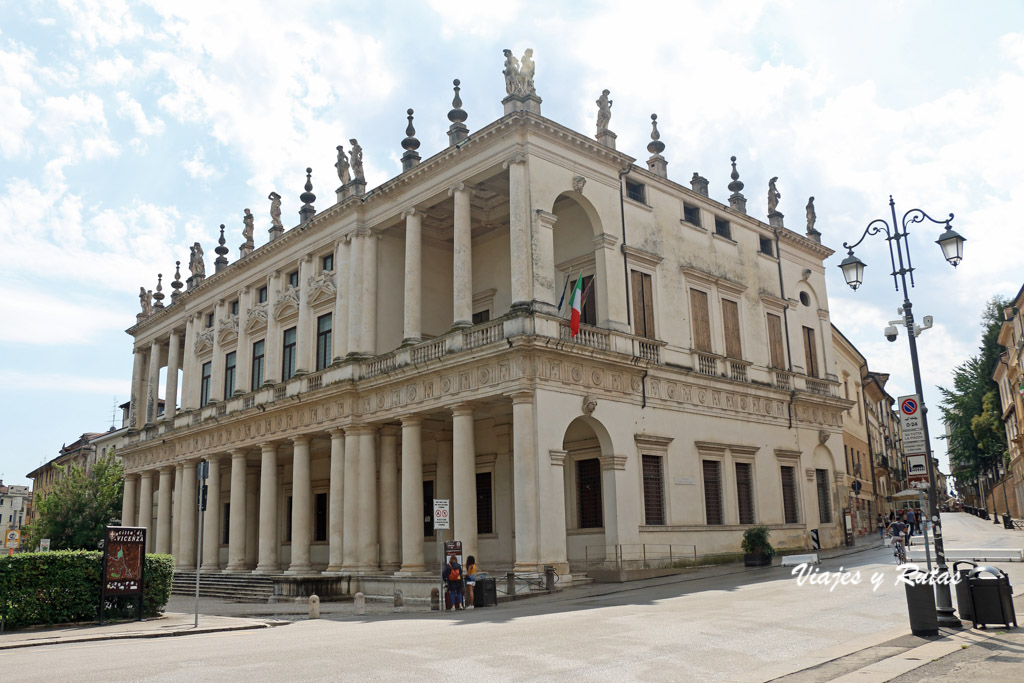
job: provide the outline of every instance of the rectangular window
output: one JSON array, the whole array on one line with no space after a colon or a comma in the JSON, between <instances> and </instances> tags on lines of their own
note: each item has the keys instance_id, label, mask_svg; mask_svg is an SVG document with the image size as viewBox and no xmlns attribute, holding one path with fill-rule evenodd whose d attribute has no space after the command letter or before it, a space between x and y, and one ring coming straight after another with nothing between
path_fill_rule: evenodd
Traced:
<instances>
[{"instance_id":1,"label":"rectangular window","mask_svg":"<svg viewBox=\"0 0 1024 683\"><path fill-rule=\"evenodd\" d=\"M721 462L713 460L703 460L702 465L704 485L706 517L706 524L711 525L720 525L724 524L723 513L723 502L721 468Z\"/></svg>"},{"instance_id":2,"label":"rectangular window","mask_svg":"<svg viewBox=\"0 0 1024 683\"><path fill-rule=\"evenodd\" d=\"M712 351L710 322L708 302L708 296L706 292L690 288L691 313L694 339L693 344L696 350L710 353Z\"/></svg>"},{"instance_id":3,"label":"rectangular window","mask_svg":"<svg viewBox=\"0 0 1024 683\"><path fill-rule=\"evenodd\" d=\"M596 299L595 288L593 285L594 276L583 276L581 286L582 297L581 320L581 324L596 325L597 318L596 311ZM570 297L575 288L575 280L569 284ZM567 304L571 312L572 301Z\"/></svg>"},{"instance_id":4,"label":"rectangular window","mask_svg":"<svg viewBox=\"0 0 1024 683\"><path fill-rule=\"evenodd\" d=\"M239 311L239 301L234 299L229 306L231 315L237 315Z\"/></svg>"},{"instance_id":5,"label":"rectangular window","mask_svg":"<svg viewBox=\"0 0 1024 683\"><path fill-rule=\"evenodd\" d=\"M815 469L820 523L827 524L832 523L832 513L830 497L828 470L822 469Z\"/></svg>"},{"instance_id":6,"label":"rectangular window","mask_svg":"<svg viewBox=\"0 0 1024 683\"><path fill-rule=\"evenodd\" d=\"M209 403L210 397L212 366L212 362L208 361L202 365L201 372L201 378L200 407L207 405Z\"/></svg>"},{"instance_id":7,"label":"rectangular window","mask_svg":"<svg viewBox=\"0 0 1024 683\"><path fill-rule=\"evenodd\" d=\"M781 471L783 502L784 510L784 522L787 524L796 524L799 522L798 517L798 511L796 495L796 476L795 467L791 466L781 466Z\"/></svg>"},{"instance_id":8,"label":"rectangular window","mask_svg":"<svg viewBox=\"0 0 1024 683\"><path fill-rule=\"evenodd\" d=\"M294 288L298 288L299 284L299 271L294 271L289 273L287 277L288 285Z\"/></svg>"},{"instance_id":9,"label":"rectangular window","mask_svg":"<svg viewBox=\"0 0 1024 683\"><path fill-rule=\"evenodd\" d=\"M753 490L752 463L735 463L737 494L738 512L739 524L755 524Z\"/></svg>"},{"instance_id":10,"label":"rectangular window","mask_svg":"<svg viewBox=\"0 0 1024 683\"><path fill-rule=\"evenodd\" d=\"M481 311L472 314L472 323L475 325L484 323L489 322L490 318L490 313L489 309Z\"/></svg>"},{"instance_id":11,"label":"rectangular window","mask_svg":"<svg viewBox=\"0 0 1024 683\"><path fill-rule=\"evenodd\" d=\"M286 501L286 514L285 519L286 523L286 527L284 535L284 540L290 543L292 540L293 505L293 496L287 496Z\"/></svg>"},{"instance_id":12,"label":"rectangular window","mask_svg":"<svg viewBox=\"0 0 1024 683\"><path fill-rule=\"evenodd\" d=\"M738 306L737 302L726 299L722 299L722 305L723 323L726 351L726 357L737 359L742 359L742 349L741 345Z\"/></svg>"},{"instance_id":13,"label":"rectangular window","mask_svg":"<svg viewBox=\"0 0 1024 683\"><path fill-rule=\"evenodd\" d=\"M207 313L206 320L206 328L212 328L214 324L214 313Z\"/></svg>"},{"instance_id":14,"label":"rectangular window","mask_svg":"<svg viewBox=\"0 0 1024 683\"><path fill-rule=\"evenodd\" d=\"M251 390L255 391L263 384L264 376L265 354L265 341L261 340L253 343L253 353L251 383Z\"/></svg>"},{"instance_id":15,"label":"rectangular window","mask_svg":"<svg viewBox=\"0 0 1024 683\"><path fill-rule=\"evenodd\" d=\"M493 514L492 473L488 472L476 473L477 512L477 532L480 534L489 534L494 533L493 528Z\"/></svg>"},{"instance_id":16,"label":"rectangular window","mask_svg":"<svg viewBox=\"0 0 1024 683\"><path fill-rule=\"evenodd\" d=\"M330 364L332 359L332 314L328 313L317 318L317 330L316 371L322 370Z\"/></svg>"},{"instance_id":17,"label":"rectangular window","mask_svg":"<svg viewBox=\"0 0 1024 683\"><path fill-rule=\"evenodd\" d=\"M717 216L715 218L715 233L720 236L724 237L731 240L732 239L731 232L731 226L729 221Z\"/></svg>"},{"instance_id":18,"label":"rectangular window","mask_svg":"<svg viewBox=\"0 0 1024 683\"><path fill-rule=\"evenodd\" d=\"M322 259L322 271L334 271L334 254L326 254Z\"/></svg>"},{"instance_id":19,"label":"rectangular window","mask_svg":"<svg viewBox=\"0 0 1024 683\"><path fill-rule=\"evenodd\" d=\"M434 484L433 480L424 480L422 485L423 495L424 534L424 538L434 537L433 520L433 510Z\"/></svg>"},{"instance_id":20,"label":"rectangular window","mask_svg":"<svg viewBox=\"0 0 1024 683\"><path fill-rule=\"evenodd\" d=\"M803 327L803 335L805 350L805 361L806 372L808 376L815 377L819 376L819 372L814 329L807 327Z\"/></svg>"},{"instance_id":21,"label":"rectangular window","mask_svg":"<svg viewBox=\"0 0 1024 683\"><path fill-rule=\"evenodd\" d=\"M321 542L328 540L328 495L325 491L324 493L316 493L314 497L314 541Z\"/></svg>"},{"instance_id":22,"label":"rectangular window","mask_svg":"<svg viewBox=\"0 0 1024 683\"><path fill-rule=\"evenodd\" d=\"M644 508L644 525L665 525L663 467L663 458L660 456L642 455L642 465Z\"/></svg>"},{"instance_id":23,"label":"rectangular window","mask_svg":"<svg viewBox=\"0 0 1024 683\"><path fill-rule=\"evenodd\" d=\"M625 181L627 197L635 201L643 203L645 202L645 186L642 184Z\"/></svg>"},{"instance_id":24,"label":"rectangular window","mask_svg":"<svg viewBox=\"0 0 1024 683\"><path fill-rule=\"evenodd\" d=\"M685 203L683 204L684 218L685 221L691 224L699 227L701 226L700 215L700 211L698 207Z\"/></svg>"},{"instance_id":25,"label":"rectangular window","mask_svg":"<svg viewBox=\"0 0 1024 683\"><path fill-rule=\"evenodd\" d=\"M283 336L282 363L282 382L291 379L295 373L297 333L297 329L293 327L284 331Z\"/></svg>"},{"instance_id":26,"label":"rectangular window","mask_svg":"<svg viewBox=\"0 0 1024 683\"><path fill-rule=\"evenodd\" d=\"M759 236L759 247L760 253L770 256L774 256L773 244L771 238L763 236Z\"/></svg>"},{"instance_id":27,"label":"rectangular window","mask_svg":"<svg viewBox=\"0 0 1024 683\"><path fill-rule=\"evenodd\" d=\"M230 543L230 502L223 503L222 530L222 544L227 545Z\"/></svg>"},{"instance_id":28,"label":"rectangular window","mask_svg":"<svg viewBox=\"0 0 1024 683\"><path fill-rule=\"evenodd\" d=\"M225 359L224 397L224 401L228 399L233 395L235 387L236 363L236 352L233 351L226 354Z\"/></svg>"},{"instance_id":29,"label":"rectangular window","mask_svg":"<svg viewBox=\"0 0 1024 683\"><path fill-rule=\"evenodd\" d=\"M781 317L775 314L767 313L768 341L770 356L770 367L778 369L785 369L783 345L782 322Z\"/></svg>"},{"instance_id":30,"label":"rectangular window","mask_svg":"<svg viewBox=\"0 0 1024 683\"><path fill-rule=\"evenodd\" d=\"M655 339L655 325L653 307L652 279L650 274L631 270L631 288L634 322L634 335Z\"/></svg>"},{"instance_id":31,"label":"rectangular window","mask_svg":"<svg viewBox=\"0 0 1024 683\"><path fill-rule=\"evenodd\" d=\"M267 302L268 298L268 286L261 286L257 291L258 303L263 303Z\"/></svg>"},{"instance_id":32,"label":"rectangular window","mask_svg":"<svg viewBox=\"0 0 1024 683\"><path fill-rule=\"evenodd\" d=\"M601 528L603 524L601 478L600 461L596 458L576 461L576 479L578 528Z\"/></svg>"}]
</instances>

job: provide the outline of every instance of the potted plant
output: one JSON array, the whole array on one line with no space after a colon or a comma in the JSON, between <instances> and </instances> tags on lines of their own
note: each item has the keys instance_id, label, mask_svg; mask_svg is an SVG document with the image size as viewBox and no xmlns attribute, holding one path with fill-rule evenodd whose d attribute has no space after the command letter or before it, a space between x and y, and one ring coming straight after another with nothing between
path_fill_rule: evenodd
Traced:
<instances>
[{"instance_id":1,"label":"potted plant","mask_svg":"<svg viewBox=\"0 0 1024 683\"><path fill-rule=\"evenodd\" d=\"M759 525L748 528L744 533L741 544L741 548L744 553L744 560L745 566L769 566L776 552L769 540L769 529L765 526Z\"/></svg>"}]
</instances>

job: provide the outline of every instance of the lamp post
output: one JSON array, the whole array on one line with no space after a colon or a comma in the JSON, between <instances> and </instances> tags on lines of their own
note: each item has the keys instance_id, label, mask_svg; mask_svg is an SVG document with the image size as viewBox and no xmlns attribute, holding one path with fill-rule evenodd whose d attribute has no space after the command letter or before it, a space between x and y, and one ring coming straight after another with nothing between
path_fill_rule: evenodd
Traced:
<instances>
[{"instance_id":1,"label":"lamp post","mask_svg":"<svg viewBox=\"0 0 1024 683\"><path fill-rule=\"evenodd\" d=\"M964 239L951 228L952 212L946 220L936 220L919 209L913 209L904 214L901 222L897 222L895 203L890 195L891 226L885 219L875 219L868 224L859 240L853 244L844 243L843 247L848 249L848 255L840 264L846 283L855 290L862 285L865 263L855 256L853 250L869 235L884 233L889 249L895 289L903 294L904 299L902 307L909 343L915 388L920 404L926 448L929 479L928 500L932 521L938 579L934 584L938 621L941 626L960 626L962 622L955 616L949 585L949 572L945 559L940 516L938 512L935 482L937 481L934 464L930 454L930 439L917 350L914 317L906 277L910 275L910 287L914 286L913 268L910 254L909 225L926 221L945 226L937 241L946 260L955 267L962 261Z\"/></svg>"}]
</instances>

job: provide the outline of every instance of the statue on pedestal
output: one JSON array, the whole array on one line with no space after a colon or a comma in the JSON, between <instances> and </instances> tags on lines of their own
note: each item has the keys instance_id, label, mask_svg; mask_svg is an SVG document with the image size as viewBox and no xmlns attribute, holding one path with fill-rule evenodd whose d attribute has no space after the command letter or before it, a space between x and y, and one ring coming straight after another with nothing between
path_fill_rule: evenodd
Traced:
<instances>
[{"instance_id":1,"label":"statue on pedestal","mask_svg":"<svg viewBox=\"0 0 1024 683\"><path fill-rule=\"evenodd\" d=\"M810 196L806 206L807 228L806 233L811 234L815 232L816 212L814 205L814 197Z\"/></svg>"},{"instance_id":2,"label":"statue on pedestal","mask_svg":"<svg viewBox=\"0 0 1024 683\"><path fill-rule=\"evenodd\" d=\"M272 219L272 228L283 228L283 225L281 221L281 196L272 191L268 196L268 198L271 202L270 214Z\"/></svg>"},{"instance_id":3,"label":"statue on pedestal","mask_svg":"<svg viewBox=\"0 0 1024 683\"><path fill-rule=\"evenodd\" d=\"M354 179L357 181L365 181L363 166L363 152L361 147L358 143L356 139L350 139L350 145L351 167Z\"/></svg>"},{"instance_id":4,"label":"statue on pedestal","mask_svg":"<svg viewBox=\"0 0 1024 683\"><path fill-rule=\"evenodd\" d=\"M522 61L518 60L509 49L503 50L505 57L503 73L505 80L507 94L520 96L531 95L536 95L534 84L535 64L532 59L533 49L525 50Z\"/></svg>"},{"instance_id":5,"label":"statue on pedestal","mask_svg":"<svg viewBox=\"0 0 1024 683\"><path fill-rule=\"evenodd\" d=\"M597 122L597 133L598 135L607 130L610 120L613 101L608 98L610 91L604 88L601 95L596 102L598 107Z\"/></svg>"},{"instance_id":6,"label":"statue on pedestal","mask_svg":"<svg viewBox=\"0 0 1024 683\"><path fill-rule=\"evenodd\" d=\"M139 295L141 308L141 316L148 316L152 314L153 310L151 300L152 292L148 292L144 287L140 287L140 291Z\"/></svg>"},{"instance_id":7,"label":"statue on pedestal","mask_svg":"<svg viewBox=\"0 0 1024 683\"><path fill-rule=\"evenodd\" d=\"M242 231L245 241L240 247L240 255L243 257L251 254L254 249L254 218L249 208L245 208L243 222L244 226Z\"/></svg>"},{"instance_id":8,"label":"statue on pedestal","mask_svg":"<svg viewBox=\"0 0 1024 683\"><path fill-rule=\"evenodd\" d=\"M338 152L336 166L341 186L347 185L351 181L350 170L350 163L348 158L344 151L343 146L339 145L336 148Z\"/></svg>"},{"instance_id":9,"label":"statue on pedestal","mask_svg":"<svg viewBox=\"0 0 1024 683\"><path fill-rule=\"evenodd\" d=\"M203 259L204 253L200 243L196 241L190 249L190 260L189 267L192 278L205 278L205 264Z\"/></svg>"},{"instance_id":10,"label":"statue on pedestal","mask_svg":"<svg viewBox=\"0 0 1024 683\"><path fill-rule=\"evenodd\" d=\"M769 182L768 197L768 213L771 214L777 212L778 202L782 195L778 191L776 185L777 177L772 177Z\"/></svg>"}]
</instances>

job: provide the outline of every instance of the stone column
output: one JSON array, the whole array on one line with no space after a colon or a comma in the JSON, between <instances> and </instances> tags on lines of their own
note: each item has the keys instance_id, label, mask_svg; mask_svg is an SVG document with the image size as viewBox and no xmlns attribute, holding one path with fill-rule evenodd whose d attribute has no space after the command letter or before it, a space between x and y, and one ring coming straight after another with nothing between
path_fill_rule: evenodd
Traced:
<instances>
[{"instance_id":1,"label":"stone column","mask_svg":"<svg viewBox=\"0 0 1024 683\"><path fill-rule=\"evenodd\" d=\"M503 164L509 170L510 184L509 188L511 283L512 308L529 308L532 297L531 286L532 273L531 268L531 249L529 203L529 189L526 159L524 154L516 154Z\"/></svg>"},{"instance_id":2,"label":"stone column","mask_svg":"<svg viewBox=\"0 0 1024 683\"><path fill-rule=\"evenodd\" d=\"M401 493L403 502L401 510L402 528L402 561L401 572L425 572L423 548L424 542L422 509L418 503L422 500L423 491L422 486L422 419L417 416L402 417Z\"/></svg>"},{"instance_id":3,"label":"stone column","mask_svg":"<svg viewBox=\"0 0 1024 683\"><path fill-rule=\"evenodd\" d=\"M180 538L179 547L180 552L178 566L184 568L194 568L196 557L197 511L197 488L196 467L197 461L189 461L184 464L182 476L179 523L179 534Z\"/></svg>"},{"instance_id":4,"label":"stone column","mask_svg":"<svg viewBox=\"0 0 1024 683\"><path fill-rule=\"evenodd\" d=\"M245 571L245 529L247 461L245 449L235 449L230 452L231 456L231 463L229 533L228 563L225 571Z\"/></svg>"},{"instance_id":5,"label":"stone column","mask_svg":"<svg viewBox=\"0 0 1024 683\"><path fill-rule=\"evenodd\" d=\"M160 467L160 473L158 495L156 552L160 554L169 554L171 549L171 519L172 489L174 477L174 468L169 466Z\"/></svg>"},{"instance_id":6,"label":"stone column","mask_svg":"<svg viewBox=\"0 0 1024 683\"><path fill-rule=\"evenodd\" d=\"M221 477L220 466L221 456L217 454L208 457L209 467L209 476L207 482L207 508L204 514L203 537L201 572L215 572L220 571L220 561L221 527L220 523L221 511Z\"/></svg>"},{"instance_id":7,"label":"stone column","mask_svg":"<svg viewBox=\"0 0 1024 683\"><path fill-rule=\"evenodd\" d=\"M184 344L184 353L182 362L181 407L182 411L194 409L197 404L193 397L197 382L195 376L195 361L194 346L195 342L194 327L194 316L189 316L186 321Z\"/></svg>"},{"instance_id":8,"label":"stone column","mask_svg":"<svg viewBox=\"0 0 1024 683\"><path fill-rule=\"evenodd\" d=\"M146 470L140 473L139 502L139 518L135 526L147 528L147 552L152 552L155 545L154 531L152 522L153 504L153 470Z\"/></svg>"},{"instance_id":9,"label":"stone column","mask_svg":"<svg viewBox=\"0 0 1024 683\"><path fill-rule=\"evenodd\" d=\"M311 535L310 522L311 500L310 459L310 438L307 436L293 437L292 510L291 541L291 563L286 573L291 574L305 573L311 571L310 556L310 545Z\"/></svg>"},{"instance_id":10,"label":"stone column","mask_svg":"<svg viewBox=\"0 0 1024 683\"><path fill-rule=\"evenodd\" d=\"M602 233L593 239L595 263L595 288L600 292L606 292L605 296L597 296L597 309L598 325L626 333L632 333L630 326L626 324L627 314L626 292L624 280L622 276L622 255L620 250L618 237L609 233Z\"/></svg>"},{"instance_id":11,"label":"stone column","mask_svg":"<svg viewBox=\"0 0 1024 683\"><path fill-rule=\"evenodd\" d=\"M150 424L155 423L158 412L159 371L160 367L161 346L159 342L154 340L150 345L149 358L149 370L147 383L146 402L145 412L146 416L145 423Z\"/></svg>"},{"instance_id":12,"label":"stone column","mask_svg":"<svg viewBox=\"0 0 1024 683\"><path fill-rule=\"evenodd\" d=\"M534 431L535 427L534 401L532 392L525 391L512 394L513 408L513 486L515 493L515 570L523 572L537 571L539 554L538 537L537 457Z\"/></svg>"},{"instance_id":13,"label":"stone column","mask_svg":"<svg viewBox=\"0 0 1024 683\"><path fill-rule=\"evenodd\" d=\"M452 513L454 538L462 540L464 557L477 554L477 529L475 451L474 436L474 421L472 407L461 405L452 408L453 418L453 494Z\"/></svg>"},{"instance_id":14,"label":"stone column","mask_svg":"<svg viewBox=\"0 0 1024 683\"><path fill-rule=\"evenodd\" d=\"M341 238L336 245L335 252L335 275L336 297L332 331L333 355L334 360L343 359L348 352L348 329L349 321L348 316L350 287L347 279L349 259L349 244L347 240Z\"/></svg>"},{"instance_id":15,"label":"stone column","mask_svg":"<svg viewBox=\"0 0 1024 683\"><path fill-rule=\"evenodd\" d=\"M453 327L467 327L472 325L472 304L473 300L472 279L471 213L470 208L471 190L466 187L464 183L459 183L449 188L449 196L454 197L453 239Z\"/></svg>"},{"instance_id":16,"label":"stone column","mask_svg":"<svg viewBox=\"0 0 1024 683\"><path fill-rule=\"evenodd\" d=\"M330 433L331 439L329 503L328 509L329 519L329 562L326 572L340 572L344 563L344 494L345 472L345 432L341 429L331 429Z\"/></svg>"},{"instance_id":17,"label":"stone column","mask_svg":"<svg viewBox=\"0 0 1024 683\"><path fill-rule=\"evenodd\" d=\"M376 429L369 427L360 430L358 475L359 485L358 510L359 540L359 565L362 570L375 570L378 566L378 521L376 517L378 493L376 453Z\"/></svg>"},{"instance_id":18,"label":"stone column","mask_svg":"<svg viewBox=\"0 0 1024 683\"><path fill-rule=\"evenodd\" d=\"M605 545L616 546L629 539L624 538L620 531L623 514L618 503L618 489L616 472L624 471L626 457L612 455L600 457L602 492L602 512L605 535ZM727 493L728 489L723 485L723 493ZM726 515L730 509L726 506Z\"/></svg>"},{"instance_id":19,"label":"stone column","mask_svg":"<svg viewBox=\"0 0 1024 683\"><path fill-rule=\"evenodd\" d=\"M170 333L166 385L164 418L172 422L177 410L178 377L181 361L181 341L180 334L175 330Z\"/></svg>"},{"instance_id":20,"label":"stone column","mask_svg":"<svg viewBox=\"0 0 1024 683\"><path fill-rule=\"evenodd\" d=\"M182 502L182 479L184 464L179 462L174 468L174 479L171 521L171 553L175 560L176 566L180 561L181 557L179 548L180 532L180 525Z\"/></svg>"},{"instance_id":21,"label":"stone column","mask_svg":"<svg viewBox=\"0 0 1024 683\"><path fill-rule=\"evenodd\" d=\"M422 340L421 317L422 297L422 246L421 242L422 224L422 213L410 208L404 214L406 221L405 252L404 313L404 325L403 344L415 344Z\"/></svg>"},{"instance_id":22,"label":"stone column","mask_svg":"<svg viewBox=\"0 0 1024 683\"><path fill-rule=\"evenodd\" d=\"M238 330L236 354L235 389L234 394L246 393L251 390L252 351L252 346L247 328L247 312L251 304L251 288L247 286L242 291L239 296Z\"/></svg>"},{"instance_id":23,"label":"stone column","mask_svg":"<svg viewBox=\"0 0 1024 683\"><path fill-rule=\"evenodd\" d=\"M258 558L258 544L259 536L258 532L259 522L259 469L254 466L248 466L246 473L246 513L245 536L246 540L245 565L247 569L253 569L257 566Z\"/></svg>"},{"instance_id":24,"label":"stone column","mask_svg":"<svg viewBox=\"0 0 1024 683\"><path fill-rule=\"evenodd\" d=\"M362 349L371 356L376 354L377 293L377 248L379 236L371 230L364 240L363 249L363 309L362 313L364 324Z\"/></svg>"},{"instance_id":25,"label":"stone column","mask_svg":"<svg viewBox=\"0 0 1024 683\"><path fill-rule=\"evenodd\" d=\"M351 234L349 251L348 324L348 356L359 356L364 352L363 343L363 267L364 263L363 252L364 237L357 232Z\"/></svg>"},{"instance_id":26,"label":"stone column","mask_svg":"<svg viewBox=\"0 0 1024 683\"><path fill-rule=\"evenodd\" d=\"M280 278L280 271L276 271L268 277L267 323L265 342L264 377L264 383L275 384L281 379L281 357L282 337L281 328L274 315L275 304L279 296Z\"/></svg>"},{"instance_id":27,"label":"stone column","mask_svg":"<svg viewBox=\"0 0 1024 683\"><path fill-rule=\"evenodd\" d=\"M261 449L259 536L259 557L256 572L261 573L277 572L279 568L278 557L278 478L277 445L272 443L263 443Z\"/></svg>"},{"instance_id":28,"label":"stone column","mask_svg":"<svg viewBox=\"0 0 1024 683\"><path fill-rule=\"evenodd\" d=\"M343 568L347 571L354 571L359 563L359 528L357 524L359 512L359 481L358 477L359 463L359 427L350 427L345 430L344 462L343 525Z\"/></svg>"},{"instance_id":29,"label":"stone column","mask_svg":"<svg viewBox=\"0 0 1024 683\"><path fill-rule=\"evenodd\" d=\"M145 405L146 401L143 393L145 368L145 352L140 349L135 349L133 354L134 358L130 401L128 426L132 428L140 428L145 420L139 416L145 416Z\"/></svg>"},{"instance_id":30,"label":"stone column","mask_svg":"<svg viewBox=\"0 0 1024 683\"><path fill-rule=\"evenodd\" d=\"M532 250L533 266L533 299L542 305L542 309L551 314L557 314L554 269L553 227L558 217L552 213L539 209L535 211L536 221L534 225Z\"/></svg>"},{"instance_id":31,"label":"stone column","mask_svg":"<svg viewBox=\"0 0 1024 683\"><path fill-rule=\"evenodd\" d=\"M121 521L122 526L130 527L136 525L135 520L136 490L138 475L132 474L126 474L124 480L124 489L122 506Z\"/></svg>"},{"instance_id":32,"label":"stone column","mask_svg":"<svg viewBox=\"0 0 1024 683\"><path fill-rule=\"evenodd\" d=\"M314 366L312 359L312 352L313 346L312 339L315 335L310 318L311 314L308 302L308 281L312 274L312 258L308 255L299 260L299 278L298 295L299 299L296 348L296 374L308 374Z\"/></svg>"},{"instance_id":33,"label":"stone column","mask_svg":"<svg viewBox=\"0 0 1024 683\"><path fill-rule=\"evenodd\" d=\"M225 354L220 339L219 327L225 319L225 302L222 298L215 307L213 330L213 342L210 391L210 403L225 401Z\"/></svg>"},{"instance_id":34,"label":"stone column","mask_svg":"<svg viewBox=\"0 0 1024 683\"><path fill-rule=\"evenodd\" d=\"M453 497L453 467L452 436L448 433L442 433L437 436L435 487L435 494L437 499L446 499L451 501Z\"/></svg>"},{"instance_id":35,"label":"stone column","mask_svg":"<svg viewBox=\"0 0 1024 683\"><path fill-rule=\"evenodd\" d=\"M380 496L379 507L380 561L381 569L391 571L397 570L400 566L399 519L401 500L399 496L397 440L399 427L387 426L381 429L380 446Z\"/></svg>"}]
</instances>

